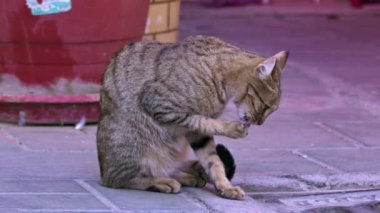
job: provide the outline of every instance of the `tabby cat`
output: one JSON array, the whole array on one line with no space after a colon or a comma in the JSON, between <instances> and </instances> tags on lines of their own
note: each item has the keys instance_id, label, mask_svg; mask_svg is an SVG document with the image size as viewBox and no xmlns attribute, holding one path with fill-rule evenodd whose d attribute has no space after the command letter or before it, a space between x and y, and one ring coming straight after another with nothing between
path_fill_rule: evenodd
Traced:
<instances>
[{"instance_id":1,"label":"tabby cat","mask_svg":"<svg viewBox=\"0 0 380 213\"><path fill-rule=\"evenodd\" d=\"M115 188L127 188L172 193L179 193L181 185L202 187L208 182L212 183L220 196L232 199L243 199L245 193L241 188L230 183L235 167L232 156L224 146L215 144L213 135L222 135L232 138L244 138L248 133L249 124L261 125L268 116L279 107L280 95L280 77L289 53L283 51L269 58L233 46L213 37L203 36L194 36L177 43L160 43L156 41L144 41L132 43L122 48L111 60L105 71L100 93L101 97L100 105L101 111L97 134L97 145L101 176L101 183L105 186ZM224 121L217 119L230 99L237 107L239 118L235 121ZM191 161L186 158L190 146L198 158L198 161Z\"/></svg>"}]
</instances>

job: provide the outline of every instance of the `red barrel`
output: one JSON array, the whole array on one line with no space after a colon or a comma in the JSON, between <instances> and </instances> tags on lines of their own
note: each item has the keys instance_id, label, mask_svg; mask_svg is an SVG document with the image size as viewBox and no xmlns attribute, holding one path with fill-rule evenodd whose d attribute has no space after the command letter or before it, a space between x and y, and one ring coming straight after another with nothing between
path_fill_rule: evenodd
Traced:
<instances>
[{"instance_id":1,"label":"red barrel","mask_svg":"<svg viewBox=\"0 0 380 213\"><path fill-rule=\"evenodd\" d=\"M26 4L26 0L0 0L0 75L5 74L15 75L24 85L49 85L54 83L59 79L78 79L88 82L99 83L105 66L117 49L130 42L140 40L143 35L149 6L149 0L72 0L72 7L70 11L56 14L33 16ZM0 120L11 121L18 120L14 116L18 117L19 112L6 112L9 100L18 100L17 104L26 104L26 108L21 107L18 111L28 111L27 103L19 100L30 100L34 97L17 97L9 99L0 93ZM53 118L37 116L30 112L30 118L38 117L46 123L65 120L72 121L80 118L70 118L66 113L64 118L57 116ZM39 120L30 119L28 123L39 123ZM78 103L78 94L75 94L76 105ZM47 100L44 107L52 101ZM50 96L44 96L46 100ZM37 103L33 101L34 107ZM56 96L50 99L55 100ZM68 104L70 99L66 99Z\"/></svg>"},{"instance_id":2,"label":"red barrel","mask_svg":"<svg viewBox=\"0 0 380 213\"><path fill-rule=\"evenodd\" d=\"M0 0L0 73L13 73L25 83L48 84L61 77L72 78L78 77L86 81L99 82L105 64L116 50L126 43L141 39L144 31L149 3L149 0L72 0L72 10L67 12L48 15L32 16L25 0Z\"/></svg>"}]
</instances>

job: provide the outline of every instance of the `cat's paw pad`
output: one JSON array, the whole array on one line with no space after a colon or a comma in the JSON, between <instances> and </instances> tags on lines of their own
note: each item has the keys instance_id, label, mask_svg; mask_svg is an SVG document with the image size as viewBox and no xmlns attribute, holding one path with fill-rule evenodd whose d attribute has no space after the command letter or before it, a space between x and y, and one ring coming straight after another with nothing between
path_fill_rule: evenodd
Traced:
<instances>
[{"instance_id":1,"label":"cat's paw pad","mask_svg":"<svg viewBox=\"0 0 380 213\"><path fill-rule=\"evenodd\" d=\"M234 122L227 124L227 132L226 136L230 137L231 138L243 138L247 136L248 134L248 128L244 127L240 122Z\"/></svg>"},{"instance_id":2,"label":"cat's paw pad","mask_svg":"<svg viewBox=\"0 0 380 213\"><path fill-rule=\"evenodd\" d=\"M153 191L167 193L179 193L181 188L181 185L177 180L173 179L162 179L158 180L151 186L146 190L151 191Z\"/></svg>"},{"instance_id":3,"label":"cat's paw pad","mask_svg":"<svg viewBox=\"0 0 380 213\"><path fill-rule=\"evenodd\" d=\"M226 198L231 199L240 200L244 199L245 193L239 186L233 186L222 189L218 189L218 194L223 197Z\"/></svg>"}]
</instances>

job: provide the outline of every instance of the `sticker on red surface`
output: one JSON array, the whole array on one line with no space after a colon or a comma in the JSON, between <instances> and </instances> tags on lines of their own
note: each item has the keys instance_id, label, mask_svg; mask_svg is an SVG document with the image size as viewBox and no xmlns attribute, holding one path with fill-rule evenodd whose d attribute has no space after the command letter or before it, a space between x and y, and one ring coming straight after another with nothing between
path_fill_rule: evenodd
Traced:
<instances>
[{"instance_id":1,"label":"sticker on red surface","mask_svg":"<svg viewBox=\"0 0 380 213\"><path fill-rule=\"evenodd\" d=\"M65 12L69 11L71 8L71 0L26 0L26 5L27 3L28 8L30 8L32 15L40 15L53 14Z\"/></svg>"}]
</instances>

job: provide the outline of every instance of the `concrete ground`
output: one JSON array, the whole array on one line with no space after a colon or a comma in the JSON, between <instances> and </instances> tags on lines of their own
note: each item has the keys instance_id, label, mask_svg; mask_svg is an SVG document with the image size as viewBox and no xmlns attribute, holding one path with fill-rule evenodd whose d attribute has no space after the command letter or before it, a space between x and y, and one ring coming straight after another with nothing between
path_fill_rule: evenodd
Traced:
<instances>
[{"instance_id":1,"label":"concrete ground","mask_svg":"<svg viewBox=\"0 0 380 213\"><path fill-rule=\"evenodd\" d=\"M180 38L196 34L214 35L243 48L255 51L268 56L282 50L290 50L290 56L283 78L283 97L280 109L262 126L252 126L248 137L240 140L233 140L218 136L216 141L229 147L236 158L237 170L233 183L243 187L248 194L244 201L225 200L217 196L211 185L203 189L184 188L180 194L173 195L121 189L108 189L100 186L95 143L96 126L86 126L83 131L77 131L72 127L20 127L8 124L0 124L0 212L232 212L380 212L380 69L380 13L375 10L357 12L327 13L320 12L305 14L263 10L256 6L224 8L217 9L201 8L195 4L184 3L182 7ZM234 108L229 106L224 116L231 119L235 114Z\"/></svg>"}]
</instances>

